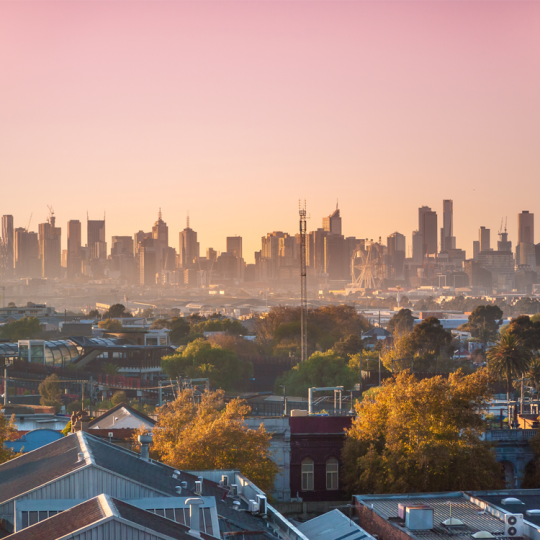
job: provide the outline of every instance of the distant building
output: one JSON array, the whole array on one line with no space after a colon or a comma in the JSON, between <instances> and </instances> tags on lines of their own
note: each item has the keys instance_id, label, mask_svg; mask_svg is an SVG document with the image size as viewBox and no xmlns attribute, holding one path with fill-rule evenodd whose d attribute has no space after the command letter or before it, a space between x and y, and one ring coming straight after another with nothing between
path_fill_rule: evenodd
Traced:
<instances>
[{"instance_id":1,"label":"distant building","mask_svg":"<svg viewBox=\"0 0 540 540\"><path fill-rule=\"evenodd\" d=\"M423 239L423 250L422 257L436 254L438 251L437 233L438 229L437 224L437 216L436 212L432 211L430 207L424 206L419 209L419 231Z\"/></svg>"},{"instance_id":2,"label":"distant building","mask_svg":"<svg viewBox=\"0 0 540 540\"><path fill-rule=\"evenodd\" d=\"M229 253L233 253L236 257L241 259L243 257L242 252L242 237L238 236L232 237L226 237L226 251Z\"/></svg>"},{"instance_id":3,"label":"distant building","mask_svg":"<svg viewBox=\"0 0 540 540\"><path fill-rule=\"evenodd\" d=\"M76 275L81 273L82 254L81 251L81 222L78 220L69 220L67 226L67 262L66 266L68 279L73 279Z\"/></svg>"},{"instance_id":4,"label":"distant building","mask_svg":"<svg viewBox=\"0 0 540 540\"><path fill-rule=\"evenodd\" d=\"M323 229L332 234L342 235L342 221L340 215L340 211L336 203L336 210L332 214L327 217L323 218Z\"/></svg>"},{"instance_id":5,"label":"distant building","mask_svg":"<svg viewBox=\"0 0 540 540\"><path fill-rule=\"evenodd\" d=\"M190 228L189 223L189 216L187 220L187 225L185 229L179 233L179 252L178 250L179 267L183 269L188 269L195 268L200 255L200 248L199 243L197 240L197 232Z\"/></svg>"},{"instance_id":6,"label":"distant building","mask_svg":"<svg viewBox=\"0 0 540 540\"><path fill-rule=\"evenodd\" d=\"M480 252L485 252L490 251L491 248L490 243L490 229L488 229L483 226L479 228L479 234Z\"/></svg>"},{"instance_id":7,"label":"distant building","mask_svg":"<svg viewBox=\"0 0 540 540\"><path fill-rule=\"evenodd\" d=\"M152 286L156 285L157 261L156 252L154 247L141 247L139 250L139 284L145 286Z\"/></svg>"},{"instance_id":8,"label":"distant building","mask_svg":"<svg viewBox=\"0 0 540 540\"><path fill-rule=\"evenodd\" d=\"M388 264L392 274L388 276L395 279L402 279L404 275L405 249L405 236L397 232L395 232L387 237L388 260Z\"/></svg>"},{"instance_id":9,"label":"distant building","mask_svg":"<svg viewBox=\"0 0 540 540\"><path fill-rule=\"evenodd\" d=\"M163 221L162 216L161 209L160 209L157 220L152 228L152 237L154 240L154 246L156 253L156 265L157 273L165 269L164 267L167 256L167 251L169 246L168 235L168 225Z\"/></svg>"},{"instance_id":10,"label":"distant building","mask_svg":"<svg viewBox=\"0 0 540 540\"><path fill-rule=\"evenodd\" d=\"M527 211L522 211L518 216L518 240L516 248L516 265L529 265L530 259L530 255L534 253L535 255L534 238L534 214Z\"/></svg>"},{"instance_id":11,"label":"distant building","mask_svg":"<svg viewBox=\"0 0 540 540\"><path fill-rule=\"evenodd\" d=\"M91 220L87 219L87 244L90 251L90 259L107 259L107 248L105 232L105 220Z\"/></svg>"},{"instance_id":12,"label":"distant building","mask_svg":"<svg viewBox=\"0 0 540 540\"><path fill-rule=\"evenodd\" d=\"M7 276L13 275L14 271L14 223L12 215L4 215L2 218L2 238L1 243L2 247L3 267L2 269Z\"/></svg>"},{"instance_id":13,"label":"distant building","mask_svg":"<svg viewBox=\"0 0 540 540\"><path fill-rule=\"evenodd\" d=\"M473 260L477 260L479 259L480 249L480 241L473 241Z\"/></svg>"},{"instance_id":14,"label":"distant building","mask_svg":"<svg viewBox=\"0 0 540 540\"><path fill-rule=\"evenodd\" d=\"M441 240L440 251L443 252L456 248L456 240L453 234L453 200L443 200L443 226L441 229Z\"/></svg>"},{"instance_id":15,"label":"distant building","mask_svg":"<svg viewBox=\"0 0 540 540\"><path fill-rule=\"evenodd\" d=\"M39 245L38 234L34 232L29 232L23 228L17 228L14 233L15 240L14 245L15 273L17 277L28 277L32 278L41 277L41 267L39 253Z\"/></svg>"},{"instance_id":16,"label":"distant building","mask_svg":"<svg viewBox=\"0 0 540 540\"><path fill-rule=\"evenodd\" d=\"M59 278L62 276L61 267L61 228L55 226L55 217L53 211L46 223L39 224L39 253L41 264L41 276L45 278Z\"/></svg>"}]
</instances>

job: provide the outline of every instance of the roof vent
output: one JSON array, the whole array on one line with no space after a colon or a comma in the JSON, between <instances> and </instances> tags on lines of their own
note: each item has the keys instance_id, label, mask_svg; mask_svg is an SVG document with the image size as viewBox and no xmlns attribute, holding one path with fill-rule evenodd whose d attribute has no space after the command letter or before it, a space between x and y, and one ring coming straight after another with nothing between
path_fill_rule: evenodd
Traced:
<instances>
[{"instance_id":1,"label":"roof vent","mask_svg":"<svg viewBox=\"0 0 540 540\"><path fill-rule=\"evenodd\" d=\"M180 474L180 471L178 470L174 470L172 476L172 478L177 479Z\"/></svg>"},{"instance_id":2,"label":"roof vent","mask_svg":"<svg viewBox=\"0 0 540 540\"><path fill-rule=\"evenodd\" d=\"M522 501L514 497L509 497L501 500L501 503L506 505L509 504L524 504Z\"/></svg>"},{"instance_id":3,"label":"roof vent","mask_svg":"<svg viewBox=\"0 0 540 540\"><path fill-rule=\"evenodd\" d=\"M181 495L182 493L182 488L181 486L177 486L176 485L175 490L178 495Z\"/></svg>"},{"instance_id":4,"label":"roof vent","mask_svg":"<svg viewBox=\"0 0 540 540\"><path fill-rule=\"evenodd\" d=\"M476 533L473 534L472 537L478 540L479 539L491 539L495 538L494 535L489 532L484 530L485 531L480 531Z\"/></svg>"},{"instance_id":5,"label":"roof vent","mask_svg":"<svg viewBox=\"0 0 540 540\"><path fill-rule=\"evenodd\" d=\"M195 494L200 495L202 495L202 486L203 482L200 480L196 481L195 482L195 491L194 489Z\"/></svg>"},{"instance_id":6,"label":"roof vent","mask_svg":"<svg viewBox=\"0 0 540 540\"><path fill-rule=\"evenodd\" d=\"M532 516L540 516L540 509L529 509L531 510L526 510L526 514Z\"/></svg>"},{"instance_id":7,"label":"roof vent","mask_svg":"<svg viewBox=\"0 0 540 540\"><path fill-rule=\"evenodd\" d=\"M460 521L462 520L455 518L451 517L442 522L443 525L448 526L460 526L464 525L463 521Z\"/></svg>"},{"instance_id":8,"label":"roof vent","mask_svg":"<svg viewBox=\"0 0 540 540\"><path fill-rule=\"evenodd\" d=\"M228 487L229 485L229 479L228 475L222 475L220 484L224 487Z\"/></svg>"},{"instance_id":9,"label":"roof vent","mask_svg":"<svg viewBox=\"0 0 540 540\"><path fill-rule=\"evenodd\" d=\"M238 485L236 484L231 484L229 494L231 497L235 497L238 496Z\"/></svg>"},{"instance_id":10,"label":"roof vent","mask_svg":"<svg viewBox=\"0 0 540 540\"><path fill-rule=\"evenodd\" d=\"M237 511L240 511L240 507L241 505L240 501L234 501L233 504L233 509Z\"/></svg>"},{"instance_id":11,"label":"roof vent","mask_svg":"<svg viewBox=\"0 0 540 540\"><path fill-rule=\"evenodd\" d=\"M182 489L187 489L188 483L187 485L187 481L182 481L181 484Z\"/></svg>"},{"instance_id":12,"label":"roof vent","mask_svg":"<svg viewBox=\"0 0 540 540\"><path fill-rule=\"evenodd\" d=\"M80 462L85 461L84 454L85 453L78 453L78 462Z\"/></svg>"}]
</instances>

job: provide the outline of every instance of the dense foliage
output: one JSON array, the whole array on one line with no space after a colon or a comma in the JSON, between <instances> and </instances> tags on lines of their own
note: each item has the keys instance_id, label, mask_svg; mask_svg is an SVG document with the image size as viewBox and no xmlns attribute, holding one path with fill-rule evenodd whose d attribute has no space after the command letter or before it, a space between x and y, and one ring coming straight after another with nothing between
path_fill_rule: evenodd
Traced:
<instances>
[{"instance_id":1,"label":"dense foliage","mask_svg":"<svg viewBox=\"0 0 540 540\"><path fill-rule=\"evenodd\" d=\"M400 309L390 320L387 327L388 331L395 335L400 335L411 332L413 330L415 317L414 318L410 309Z\"/></svg>"},{"instance_id":2,"label":"dense foliage","mask_svg":"<svg viewBox=\"0 0 540 540\"><path fill-rule=\"evenodd\" d=\"M180 393L176 400L158 409L158 420L153 434L152 455L171 466L181 470L210 470L219 469L226 470L237 469L263 490L271 489L278 470L277 466L271 458L270 447L271 435L265 431L263 424L256 430L250 429L245 425L244 418L250 412L246 402L236 399L224 405L224 391L205 392L197 405L192 391L185 391Z\"/></svg>"},{"instance_id":3,"label":"dense foliage","mask_svg":"<svg viewBox=\"0 0 540 540\"><path fill-rule=\"evenodd\" d=\"M62 393L60 384L60 380L57 375L53 374L40 383L38 390L41 397L40 401L42 405L54 407L57 413L60 411L62 404L60 400Z\"/></svg>"},{"instance_id":4,"label":"dense foliage","mask_svg":"<svg viewBox=\"0 0 540 540\"><path fill-rule=\"evenodd\" d=\"M0 327L0 336L4 339L14 342L19 340L32 339L42 330L40 321L35 317L25 317L19 320L10 322L5 324Z\"/></svg>"},{"instance_id":5,"label":"dense foliage","mask_svg":"<svg viewBox=\"0 0 540 540\"><path fill-rule=\"evenodd\" d=\"M17 457L17 454L10 449L4 446L4 442L16 440L19 436L17 428L15 424L15 418L14 414L10 419L0 413L0 464Z\"/></svg>"},{"instance_id":6,"label":"dense foliage","mask_svg":"<svg viewBox=\"0 0 540 540\"><path fill-rule=\"evenodd\" d=\"M108 310L104 312L101 318L104 320L106 319L123 318L129 318L134 316L130 312L126 310L126 307L122 304L116 303L118 304L111 305Z\"/></svg>"},{"instance_id":7,"label":"dense foliage","mask_svg":"<svg viewBox=\"0 0 540 540\"><path fill-rule=\"evenodd\" d=\"M419 381L407 371L385 380L382 386L367 399L355 404L356 416L347 436L343 452L344 479L350 493L395 493L495 489L503 488L501 468L488 444L482 441L484 423L481 414L491 397L489 372L482 369L468 376L460 372L450 374L448 379L439 376Z\"/></svg>"},{"instance_id":8,"label":"dense foliage","mask_svg":"<svg viewBox=\"0 0 540 540\"><path fill-rule=\"evenodd\" d=\"M121 321L113 319L107 319L100 321L98 324L99 328L106 330L110 332L121 332L123 328Z\"/></svg>"}]
</instances>

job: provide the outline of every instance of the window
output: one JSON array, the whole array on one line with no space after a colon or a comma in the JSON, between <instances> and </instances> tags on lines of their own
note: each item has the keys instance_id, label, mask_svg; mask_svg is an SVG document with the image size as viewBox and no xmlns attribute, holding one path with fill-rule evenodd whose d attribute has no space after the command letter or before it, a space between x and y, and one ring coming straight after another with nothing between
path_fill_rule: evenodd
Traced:
<instances>
[{"instance_id":1,"label":"window","mask_svg":"<svg viewBox=\"0 0 540 540\"><path fill-rule=\"evenodd\" d=\"M337 459L331 457L326 463L326 490L338 490L339 488L338 474L339 470L339 465Z\"/></svg>"},{"instance_id":2,"label":"window","mask_svg":"<svg viewBox=\"0 0 540 540\"><path fill-rule=\"evenodd\" d=\"M302 461L301 467L302 481L302 491L310 491L314 490L314 464L313 460L307 458Z\"/></svg>"}]
</instances>

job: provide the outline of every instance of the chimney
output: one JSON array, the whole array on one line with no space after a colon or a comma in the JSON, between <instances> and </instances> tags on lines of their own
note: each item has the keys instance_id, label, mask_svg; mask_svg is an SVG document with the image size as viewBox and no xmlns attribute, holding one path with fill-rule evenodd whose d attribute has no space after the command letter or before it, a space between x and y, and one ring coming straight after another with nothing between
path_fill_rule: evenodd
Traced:
<instances>
[{"instance_id":1,"label":"chimney","mask_svg":"<svg viewBox=\"0 0 540 540\"><path fill-rule=\"evenodd\" d=\"M141 451L140 455L141 459L148 462L150 461L149 452L149 447L152 442L152 436L150 435L139 435L138 438L139 442L141 446Z\"/></svg>"},{"instance_id":2,"label":"chimney","mask_svg":"<svg viewBox=\"0 0 540 540\"><path fill-rule=\"evenodd\" d=\"M190 511L190 527L189 534L194 535L192 536L200 537L200 528L199 511L199 507L204 503L203 499L199 498L191 498L184 501L189 505Z\"/></svg>"}]
</instances>

